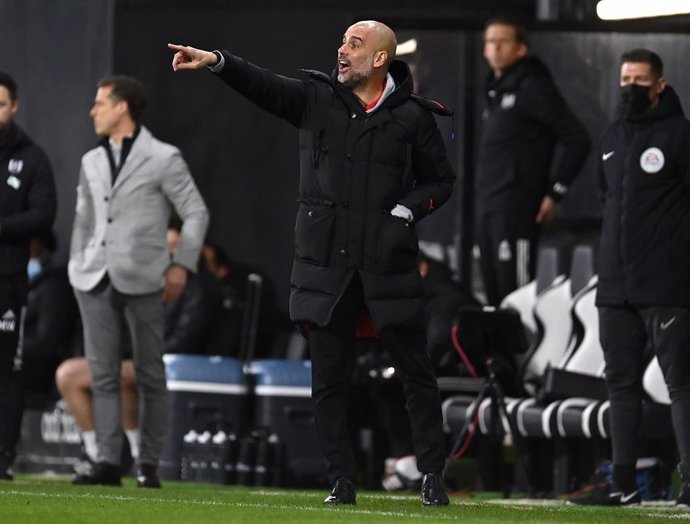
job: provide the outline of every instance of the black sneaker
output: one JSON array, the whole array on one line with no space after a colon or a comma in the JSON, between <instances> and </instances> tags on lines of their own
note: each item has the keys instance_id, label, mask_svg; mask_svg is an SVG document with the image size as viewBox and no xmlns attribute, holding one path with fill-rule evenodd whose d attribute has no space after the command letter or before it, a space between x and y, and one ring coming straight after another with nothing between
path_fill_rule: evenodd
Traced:
<instances>
[{"instance_id":1,"label":"black sneaker","mask_svg":"<svg viewBox=\"0 0 690 524\"><path fill-rule=\"evenodd\" d=\"M449 499L446 492L445 484L441 475L436 473L428 473L423 476L421 491L421 497L423 505L428 506L444 506L449 504Z\"/></svg>"},{"instance_id":2,"label":"black sneaker","mask_svg":"<svg viewBox=\"0 0 690 524\"><path fill-rule=\"evenodd\" d=\"M595 485L589 493L573 497L567 500L567 504L574 505L588 505L611 506L634 506L641 504L641 499L638 489L630 493L625 493L618 489L614 485L607 483L601 483Z\"/></svg>"},{"instance_id":3,"label":"black sneaker","mask_svg":"<svg viewBox=\"0 0 690 524\"><path fill-rule=\"evenodd\" d=\"M121 486L120 466L115 465L104 462L99 462L94 465L90 472L78 473L73 477L72 482L73 485L92 485L115 486Z\"/></svg>"},{"instance_id":4,"label":"black sneaker","mask_svg":"<svg viewBox=\"0 0 690 524\"><path fill-rule=\"evenodd\" d=\"M137 487L144 488L162 488L156 465L148 464L142 464L138 466L136 478L137 482Z\"/></svg>"},{"instance_id":5,"label":"black sneaker","mask_svg":"<svg viewBox=\"0 0 690 524\"><path fill-rule=\"evenodd\" d=\"M0 481L13 481L13 471L11 467L3 466L1 467L0 468Z\"/></svg>"},{"instance_id":6,"label":"black sneaker","mask_svg":"<svg viewBox=\"0 0 690 524\"><path fill-rule=\"evenodd\" d=\"M5 481L13 481L13 471L12 467L13 461L10 454L0 451L0 480Z\"/></svg>"},{"instance_id":7,"label":"black sneaker","mask_svg":"<svg viewBox=\"0 0 690 524\"><path fill-rule=\"evenodd\" d=\"M682 481L680 487L679 494L676 501L676 507L686 509L690 509L690 482Z\"/></svg>"},{"instance_id":8,"label":"black sneaker","mask_svg":"<svg viewBox=\"0 0 690 524\"><path fill-rule=\"evenodd\" d=\"M356 504L356 490L354 484L350 480L345 477L341 477L333 483L331 494L324 500L325 504L337 505L338 504Z\"/></svg>"}]
</instances>

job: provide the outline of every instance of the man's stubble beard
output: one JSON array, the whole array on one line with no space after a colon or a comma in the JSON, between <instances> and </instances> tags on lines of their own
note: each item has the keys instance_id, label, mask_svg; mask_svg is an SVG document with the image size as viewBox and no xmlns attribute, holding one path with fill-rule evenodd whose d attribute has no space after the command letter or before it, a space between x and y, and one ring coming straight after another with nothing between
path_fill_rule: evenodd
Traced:
<instances>
[{"instance_id":1,"label":"man's stubble beard","mask_svg":"<svg viewBox=\"0 0 690 524\"><path fill-rule=\"evenodd\" d=\"M366 68L362 71L356 71L351 69L349 77L343 81L343 75L338 74L338 81L347 87L353 90L366 82L372 76L373 72L373 55L371 61Z\"/></svg>"}]
</instances>

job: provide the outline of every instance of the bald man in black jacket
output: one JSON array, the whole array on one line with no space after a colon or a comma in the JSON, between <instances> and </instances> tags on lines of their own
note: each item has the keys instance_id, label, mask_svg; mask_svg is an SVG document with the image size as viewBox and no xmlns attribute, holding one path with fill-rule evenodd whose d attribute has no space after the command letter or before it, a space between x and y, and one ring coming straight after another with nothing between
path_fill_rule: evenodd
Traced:
<instances>
[{"instance_id":1,"label":"bald man in black jacket","mask_svg":"<svg viewBox=\"0 0 690 524\"><path fill-rule=\"evenodd\" d=\"M418 242L414 225L450 198L454 176L433 113L450 114L441 104L413 94L411 72L405 63L395 59L396 43L394 31L377 21L363 21L348 27L338 52L337 68L331 76L310 70L305 81L275 75L225 51L210 52L172 44L174 70L210 67L233 89L266 110L290 122L300 130L300 185L290 303L290 318L308 331L312 365L312 390L317 434L327 462L327 474L333 490L325 503L355 504L355 462L347 427L345 390L354 362L353 343L358 322L366 313L393 360L403 383L420 472L424 474L421 497L424 505L444 505L449 503L441 475L446 458L438 388L425 346L424 300L417 264Z\"/></svg>"}]
</instances>

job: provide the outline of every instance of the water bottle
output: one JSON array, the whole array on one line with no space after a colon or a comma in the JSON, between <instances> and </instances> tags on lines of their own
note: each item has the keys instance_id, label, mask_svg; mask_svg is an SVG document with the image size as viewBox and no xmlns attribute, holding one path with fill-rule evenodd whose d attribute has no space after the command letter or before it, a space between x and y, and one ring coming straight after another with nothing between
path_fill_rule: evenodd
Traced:
<instances>
[{"instance_id":1,"label":"water bottle","mask_svg":"<svg viewBox=\"0 0 690 524\"><path fill-rule=\"evenodd\" d=\"M270 486L271 462L271 448L267 438L264 434L256 436L256 458L254 468L254 485L259 486Z\"/></svg>"},{"instance_id":2,"label":"water bottle","mask_svg":"<svg viewBox=\"0 0 690 524\"><path fill-rule=\"evenodd\" d=\"M224 445L225 449L223 451L223 468L224 472L223 479L223 484L233 484L237 481L235 468L238 460L239 442L236 434L231 432L228 435Z\"/></svg>"},{"instance_id":3,"label":"water bottle","mask_svg":"<svg viewBox=\"0 0 690 524\"><path fill-rule=\"evenodd\" d=\"M192 462L192 469L196 465L195 477L197 481L206 482L211 482L210 475L210 462L213 451L212 444L212 436L211 432L207 430L200 435L197 440L197 452L195 456L196 460Z\"/></svg>"},{"instance_id":4,"label":"water bottle","mask_svg":"<svg viewBox=\"0 0 690 524\"><path fill-rule=\"evenodd\" d=\"M192 468L192 462L196 452L197 440L199 435L193 428L183 436L183 442L180 460L180 478L184 481L195 481L195 469Z\"/></svg>"},{"instance_id":5,"label":"water bottle","mask_svg":"<svg viewBox=\"0 0 690 524\"><path fill-rule=\"evenodd\" d=\"M271 485L275 487L279 487L284 485L284 447L282 441L277 433L273 433L268 437L267 441L271 449Z\"/></svg>"},{"instance_id":6,"label":"water bottle","mask_svg":"<svg viewBox=\"0 0 690 524\"><path fill-rule=\"evenodd\" d=\"M237 477L238 484L248 486L253 485L253 477L256 454L256 440L250 435L241 439L239 450L238 458L235 469Z\"/></svg>"},{"instance_id":7,"label":"water bottle","mask_svg":"<svg viewBox=\"0 0 690 524\"><path fill-rule=\"evenodd\" d=\"M226 442L227 444L228 436L224 431L220 430L212 436L211 443L211 451L209 459L209 476L210 482L223 485L225 473L224 469Z\"/></svg>"}]
</instances>

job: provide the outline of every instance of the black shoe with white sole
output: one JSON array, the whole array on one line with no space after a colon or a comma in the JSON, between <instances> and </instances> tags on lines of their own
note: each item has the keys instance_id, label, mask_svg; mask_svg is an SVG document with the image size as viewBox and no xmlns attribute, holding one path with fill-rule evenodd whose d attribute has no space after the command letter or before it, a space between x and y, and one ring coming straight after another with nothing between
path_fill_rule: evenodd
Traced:
<instances>
[{"instance_id":1,"label":"black shoe with white sole","mask_svg":"<svg viewBox=\"0 0 690 524\"><path fill-rule=\"evenodd\" d=\"M104 462L99 462L92 466L91 471L85 471L82 473L77 473L72 480L72 485L92 485L115 486L122 486L120 470L120 466L111 464Z\"/></svg>"},{"instance_id":2,"label":"black shoe with white sole","mask_svg":"<svg viewBox=\"0 0 690 524\"><path fill-rule=\"evenodd\" d=\"M151 464L142 464L138 466L136 479L137 481L137 487L144 488L161 488L161 482L157 471L157 467Z\"/></svg>"},{"instance_id":3,"label":"black shoe with white sole","mask_svg":"<svg viewBox=\"0 0 690 524\"><path fill-rule=\"evenodd\" d=\"M325 504L335 505L344 504L356 504L356 490L352 481L345 477L339 477L333 484L331 493L324 501Z\"/></svg>"},{"instance_id":4,"label":"black shoe with white sole","mask_svg":"<svg viewBox=\"0 0 690 524\"><path fill-rule=\"evenodd\" d=\"M637 489L629 494L617 489L613 486L607 484L603 486L599 485L594 487L591 492L568 499L567 504L576 505L622 506L632 506L639 505L641 501L640 493Z\"/></svg>"}]
</instances>

